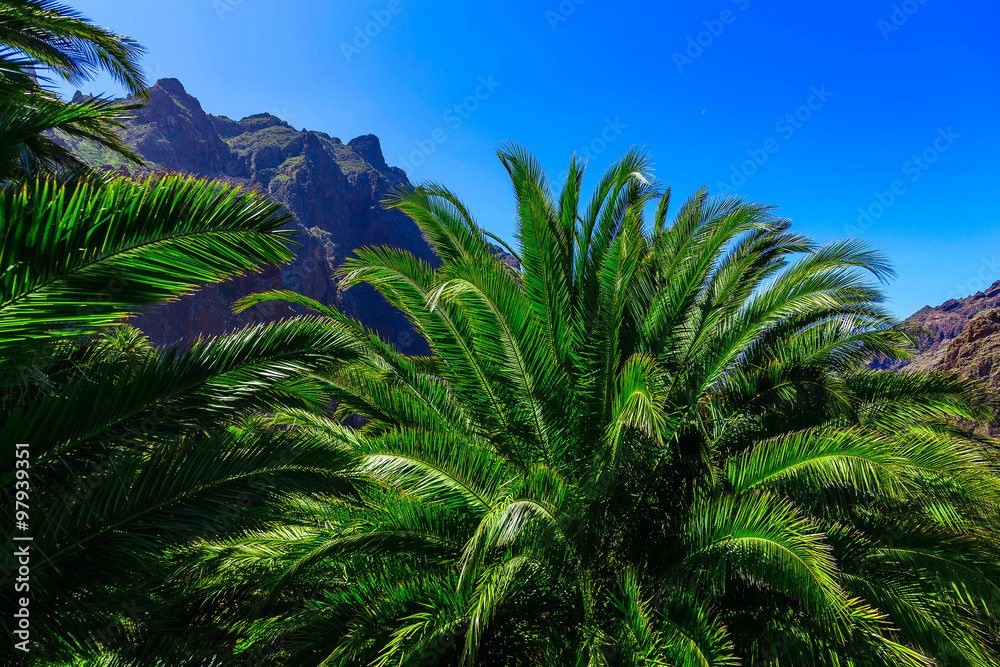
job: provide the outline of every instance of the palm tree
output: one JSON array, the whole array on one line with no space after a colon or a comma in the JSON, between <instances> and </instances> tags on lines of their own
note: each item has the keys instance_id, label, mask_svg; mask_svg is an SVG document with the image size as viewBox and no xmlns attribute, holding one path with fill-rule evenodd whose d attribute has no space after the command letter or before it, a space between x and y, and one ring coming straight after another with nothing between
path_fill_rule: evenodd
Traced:
<instances>
[{"instance_id":1,"label":"palm tree","mask_svg":"<svg viewBox=\"0 0 1000 667\"><path fill-rule=\"evenodd\" d=\"M443 261L436 269L398 248L364 248L340 270L344 287L366 281L409 318L434 355L410 358L338 312L287 291L249 297L241 305L282 298L311 307L361 351L321 382L339 406L333 417L304 410L280 410L275 419L302 440L350 453L363 480L358 496L296 494L287 499L282 522L190 545L178 551L150 636L186 637L173 648L204 657L223 636L233 664L328 665L996 665L1000 659L996 632L1000 579L996 508L1000 489L995 446L958 426L988 419L986 394L978 384L939 375L871 373L862 364L873 356L903 356L909 342L884 306L876 280L892 275L883 257L854 239L818 246L763 206L697 192L668 221L669 194L650 180L648 159L633 150L601 177L588 203L582 200L583 167L574 157L560 194L553 193L536 159L514 145L498 152L515 188L519 270L500 261L459 197L439 185L403 189L390 203L413 217ZM648 230L643 211L655 202L655 214Z\"/></svg>"},{"instance_id":2,"label":"palm tree","mask_svg":"<svg viewBox=\"0 0 1000 667\"><path fill-rule=\"evenodd\" d=\"M140 101L146 98L146 81L138 62L145 50L134 40L97 26L74 10L53 0L1 0L0 5L0 181L45 172L89 173L86 166L58 141L59 134L91 140L140 165L142 160L124 144L116 132L137 105L94 96L79 103L67 103L41 84L50 82L45 73L52 73L76 85L102 70L109 73Z\"/></svg>"},{"instance_id":3,"label":"palm tree","mask_svg":"<svg viewBox=\"0 0 1000 667\"><path fill-rule=\"evenodd\" d=\"M66 103L51 93L33 85L12 84L8 86L0 86L0 182L12 181L44 173L68 177L85 176L93 180L102 178L101 174L91 169L70 151L59 139L64 136L87 140L109 149L135 164L142 165L142 159L126 145L118 133L137 104L127 104L99 97L90 98L77 103ZM4 95L5 88L9 91L15 91L13 95Z\"/></svg>"},{"instance_id":4,"label":"palm tree","mask_svg":"<svg viewBox=\"0 0 1000 667\"><path fill-rule=\"evenodd\" d=\"M0 55L5 63L22 58L74 84L78 84L100 71L106 71L131 94L143 94L147 86L139 61L145 50L137 41L95 25L80 13L61 3L50 0L1 0L0 5L0 43L4 48Z\"/></svg>"},{"instance_id":5,"label":"palm tree","mask_svg":"<svg viewBox=\"0 0 1000 667\"><path fill-rule=\"evenodd\" d=\"M303 318L272 326L250 327L228 336L160 350L122 322L131 315L214 282L291 259L289 216L263 197L209 181L174 176L135 181L89 172L51 136L54 129L95 140L136 160L115 132L126 108L100 98L67 105L37 83L31 66L41 64L74 81L100 67L110 70L135 94L145 87L135 59L141 51L132 41L95 27L64 7L50 2L0 2L0 42L8 47L2 54L0 102L0 261L5 269L0 289L0 430L6 435L3 502L27 513L31 545L31 653L2 649L4 665L27 660L52 664L100 654L113 638L126 637L148 612L140 582L163 550L225 529L258 525L270 498L282 495L269 482L279 478L284 489L351 488L338 472L338 454L288 440L259 417L275 406L319 409L325 394L304 376L328 366L344 346L339 334L320 320ZM15 592L16 561L9 541L2 562L5 607L30 591ZM15 465L14 442L28 443L30 479L22 479ZM6 633L14 630L9 617L2 622ZM15 535L12 517L5 533Z\"/></svg>"},{"instance_id":6,"label":"palm tree","mask_svg":"<svg viewBox=\"0 0 1000 667\"><path fill-rule=\"evenodd\" d=\"M1 562L5 608L14 609L16 598L28 596L32 621L30 653L16 651L9 642L0 653L3 664L76 664L114 660L110 646L124 655L160 604L146 586L163 572L162 555L227 531L258 529L271 519L274 502L290 494L333 490L350 498L358 482L345 476L351 454L294 438L266 416L273 409L321 411L329 394L308 376L357 355L343 333L321 318L299 318L268 326L250 327L227 336L157 349L138 331L122 324L128 316L215 282L291 259L289 217L266 198L218 183L173 176L134 181L89 171L52 136L54 130L94 140L138 161L115 132L129 107L98 98L67 105L37 83L34 67L43 66L72 81L105 68L141 98L145 85L135 60L142 51L133 41L95 27L66 7L47 1L13 0L0 7L0 135L0 259L5 271L0 288L0 429L4 434L3 502L26 516L9 519L7 535L30 535L30 589L13 590L18 564L10 541ZM15 467L15 442L30 444ZM7 616L2 625L10 636L18 626Z\"/></svg>"},{"instance_id":7,"label":"palm tree","mask_svg":"<svg viewBox=\"0 0 1000 667\"><path fill-rule=\"evenodd\" d=\"M175 176L137 182L116 178L102 183L40 179L0 191L0 257L7 268L0 295L0 430L10 445L4 448L3 496L9 508L17 500L27 505L32 549L30 593L32 618L44 619L45 631L33 634L31 657L52 662L100 652L109 632L139 622L146 611L140 577L166 548L220 532L217 526L258 527L269 499L285 492L335 488L347 494L353 485L340 474L346 456L300 441L292 442L260 417L276 407L319 410L325 403L326 392L307 376L350 354L343 335L318 318L298 318L274 325L250 327L226 336L158 350L132 329L106 332L134 312L189 292L203 284L289 260L287 214L263 197L216 183ZM14 442L29 443L30 480L23 485L14 465ZM4 604L15 608L11 555L4 557ZM21 656L7 644L3 662L11 665ZM271 479L281 480L281 490L272 489Z\"/></svg>"}]
</instances>

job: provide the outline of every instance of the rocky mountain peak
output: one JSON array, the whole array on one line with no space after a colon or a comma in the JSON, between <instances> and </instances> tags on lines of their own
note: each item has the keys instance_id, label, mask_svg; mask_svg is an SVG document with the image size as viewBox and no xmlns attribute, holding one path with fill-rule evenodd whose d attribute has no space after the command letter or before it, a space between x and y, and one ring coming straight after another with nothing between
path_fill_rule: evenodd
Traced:
<instances>
[{"instance_id":1,"label":"rocky mountain peak","mask_svg":"<svg viewBox=\"0 0 1000 667\"><path fill-rule=\"evenodd\" d=\"M378 137L373 134L366 134L353 139L347 144L358 153L372 166L377 170L382 171L388 171L389 168L385 161L380 142Z\"/></svg>"},{"instance_id":2,"label":"rocky mountain peak","mask_svg":"<svg viewBox=\"0 0 1000 667\"><path fill-rule=\"evenodd\" d=\"M299 246L295 260L290 265L203 288L200 292L161 307L155 315L139 317L136 322L155 342L166 343L227 332L253 321L267 321L293 314L293 309L270 302L235 316L230 305L246 294L273 289L291 289L348 313L409 352L424 352L406 319L365 284L345 291L338 286L334 271L357 247L391 245L410 251L419 258L434 264L438 261L413 221L399 210L387 209L381 203L394 187L409 182L403 170L386 165L378 137L368 133L346 144L324 132L298 130L273 114L261 113L234 120L223 115L208 115L177 79L161 79L150 90L150 102L136 111L121 136L148 164L146 169L136 169L102 148L72 138L65 141L78 155L94 166L124 169L136 174L171 171L214 178L258 190L279 202L295 215Z\"/></svg>"},{"instance_id":3,"label":"rocky mountain peak","mask_svg":"<svg viewBox=\"0 0 1000 667\"><path fill-rule=\"evenodd\" d=\"M177 78L163 78L156 81L156 82L152 88L167 93L169 95L190 97L182 84ZM193 96L191 99L194 100Z\"/></svg>"},{"instance_id":4,"label":"rocky mountain peak","mask_svg":"<svg viewBox=\"0 0 1000 667\"><path fill-rule=\"evenodd\" d=\"M149 90L149 101L142 107L133 112L134 118L125 132L129 145L155 169L186 172L212 176L222 173L232 158L231 150L218 134L197 99L188 94L178 79L159 79ZM75 146L83 158L96 166L126 167L119 157L83 143ZM78 92L74 99L83 94Z\"/></svg>"},{"instance_id":5,"label":"rocky mountain peak","mask_svg":"<svg viewBox=\"0 0 1000 667\"><path fill-rule=\"evenodd\" d=\"M242 118L238 123L248 132L255 132L273 127L281 127L294 130L293 126L287 122L269 113L259 113Z\"/></svg>"}]
</instances>

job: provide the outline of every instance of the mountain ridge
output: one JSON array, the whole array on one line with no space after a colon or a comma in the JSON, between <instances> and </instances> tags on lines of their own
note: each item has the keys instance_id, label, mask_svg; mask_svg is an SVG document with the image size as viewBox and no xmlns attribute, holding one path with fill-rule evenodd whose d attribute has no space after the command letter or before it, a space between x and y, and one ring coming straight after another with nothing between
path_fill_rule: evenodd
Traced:
<instances>
[{"instance_id":1,"label":"mountain ridge","mask_svg":"<svg viewBox=\"0 0 1000 667\"><path fill-rule=\"evenodd\" d=\"M408 353L426 352L409 323L367 284L341 291L334 274L337 267L357 248L390 244L436 266L438 260L414 222L401 212L384 206L381 201L396 187L410 183L404 170L387 165L377 135L364 134L347 142L323 132L297 129L271 113L255 113L238 120L205 112L199 101L188 93L178 79L160 79L150 90L149 102L135 111L122 134L127 144L150 164L145 168L135 168L118 155L87 142L64 139L87 163L138 177L153 172L180 172L252 188L272 197L295 215L299 245L293 262L202 289L134 320L158 344L189 340L200 335L218 335L253 322L273 321L303 310L276 302L263 303L239 314L232 313L232 303L244 295L271 289L291 289L353 316ZM918 333L919 343L912 361L875 360L873 369L972 373L1000 389L1000 348L984 348L981 342L992 335L993 318L983 319L974 335L963 336L976 316L1000 307L1000 280L983 291L933 307L927 305L904 321ZM514 264L513 258L496 248L504 260ZM85 99L79 91L73 100Z\"/></svg>"},{"instance_id":2,"label":"mountain ridge","mask_svg":"<svg viewBox=\"0 0 1000 667\"><path fill-rule=\"evenodd\" d=\"M356 248L389 245L408 250L420 259L435 265L439 262L417 226L405 213L386 207L381 201L396 187L410 183L404 171L386 164L377 135L362 135L345 144L338 138L322 132L296 129L271 113L253 114L237 120L204 112L199 101L188 93L178 79L160 79L150 88L148 103L134 111L121 134L128 145L148 163L145 168L128 164L119 156L91 143L62 138L88 164L133 176L164 172L179 172L255 189L282 204L296 219L292 227L298 231L295 260L283 267L272 267L200 290L136 318L133 323L160 344L191 340L198 336L218 335L253 322L273 321L303 310L277 302L264 303L238 314L232 312L232 303L246 294L273 289L291 289L357 318L399 347L410 353L421 352L423 344L407 320L367 284L341 290L334 271Z\"/></svg>"},{"instance_id":3,"label":"mountain ridge","mask_svg":"<svg viewBox=\"0 0 1000 667\"><path fill-rule=\"evenodd\" d=\"M941 370L945 371L952 370L948 363L948 350L953 341L961 336L973 319L983 313L1000 307L1000 280L984 290L960 299L950 299L935 307L925 306L903 321L916 332L919 341L914 359L906 361L877 360L871 365L878 369L920 371Z\"/></svg>"},{"instance_id":4,"label":"mountain ridge","mask_svg":"<svg viewBox=\"0 0 1000 667\"><path fill-rule=\"evenodd\" d=\"M917 334L918 344L913 359L904 361L876 360L871 363L871 368L904 372L940 372L981 381L995 392L1000 392L1000 280L984 290L960 299L949 299L937 307L926 306L904 320L904 324ZM992 424L983 431L993 437L1000 437L1000 413Z\"/></svg>"}]
</instances>

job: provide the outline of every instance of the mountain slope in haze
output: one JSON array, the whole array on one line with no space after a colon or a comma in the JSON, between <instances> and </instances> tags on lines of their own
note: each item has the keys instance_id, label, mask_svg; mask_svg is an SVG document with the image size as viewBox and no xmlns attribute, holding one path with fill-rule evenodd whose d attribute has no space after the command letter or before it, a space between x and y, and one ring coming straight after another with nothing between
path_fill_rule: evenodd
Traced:
<instances>
[{"instance_id":1,"label":"mountain slope in haze","mask_svg":"<svg viewBox=\"0 0 1000 667\"><path fill-rule=\"evenodd\" d=\"M277 302L264 303L237 315L232 312L232 303L244 295L271 289L285 289L299 292L361 320L405 352L418 352L422 346L406 319L366 284L340 291L333 272L356 248L389 245L410 251L420 259L437 265L438 260L411 219L399 211L387 208L380 202L396 187L409 182L403 170L386 165L377 136L363 135L344 144L340 139L321 132L297 130L280 118L264 113L237 120L205 113L197 99L189 95L177 79L161 79L150 90L150 99L122 133L127 144L148 162L148 169L132 168L112 153L85 142L65 141L89 164L139 176L152 172L172 171L212 178L258 190L284 205L296 218L298 248L293 263L204 288L133 321L156 342L168 343L227 332L254 321L268 321L293 314L293 308Z\"/></svg>"}]
</instances>

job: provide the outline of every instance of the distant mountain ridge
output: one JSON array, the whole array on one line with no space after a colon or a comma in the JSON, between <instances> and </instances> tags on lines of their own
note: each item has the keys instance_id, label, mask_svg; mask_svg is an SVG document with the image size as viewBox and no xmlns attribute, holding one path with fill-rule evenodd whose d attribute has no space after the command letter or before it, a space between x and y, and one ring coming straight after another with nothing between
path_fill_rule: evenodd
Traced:
<instances>
[{"instance_id":1,"label":"distant mountain ridge","mask_svg":"<svg viewBox=\"0 0 1000 667\"><path fill-rule=\"evenodd\" d=\"M895 369L905 369L913 371L954 370L951 366L955 358L949 351L955 341L961 337L973 319L993 309L1000 308L1000 280L985 290L961 299L951 299L936 307L926 306L909 317L905 322L917 329L920 342L915 358L906 362L894 362L878 361L873 364L876 368Z\"/></svg>"},{"instance_id":2,"label":"distant mountain ridge","mask_svg":"<svg viewBox=\"0 0 1000 667\"><path fill-rule=\"evenodd\" d=\"M871 364L873 368L896 370L903 372L938 371L982 381L1000 393L1000 280L985 290L961 299L951 299L936 307L926 306L904 321L918 331L919 345L913 360L902 362L876 361ZM994 437L1000 437L1000 414L987 432Z\"/></svg>"},{"instance_id":3,"label":"distant mountain ridge","mask_svg":"<svg viewBox=\"0 0 1000 667\"><path fill-rule=\"evenodd\" d=\"M969 321L964 330L948 344L936 365L936 369L954 372L964 376L982 380L995 389L1000 389L1000 307L982 312Z\"/></svg>"},{"instance_id":4,"label":"distant mountain ridge","mask_svg":"<svg viewBox=\"0 0 1000 667\"><path fill-rule=\"evenodd\" d=\"M339 289L333 271L356 249L367 246L390 245L408 250L419 258L436 265L439 261L414 223L405 214L385 207L381 202L395 186L410 183L404 170L386 164L377 136L364 134L345 144L338 138L318 131L297 130L284 120L264 112L236 120L206 113L177 79L160 79L150 90L150 101L137 111L122 134L127 144L147 161L148 168L136 169L117 155L86 142L65 141L89 164L140 176L150 172L173 171L217 179L261 191L281 203L296 216L299 234L296 259L290 264L208 287L138 318L134 322L156 342L167 343L223 333L255 321L268 321L291 315L296 310L277 303L263 304L238 315L231 312L232 303L245 295L269 289L294 290L355 317L406 352L423 352L422 345L405 318L365 284L346 291ZM908 362L875 361L872 367L897 370L939 370L981 377L1000 390L1000 314L989 314L1000 307L1000 280L982 292L918 311L906 320L922 333L916 357ZM497 249L507 262L515 264L513 258Z\"/></svg>"},{"instance_id":5,"label":"distant mountain ridge","mask_svg":"<svg viewBox=\"0 0 1000 667\"><path fill-rule=\"evenodd\" d=\"M255 114L239 120L207 114L177 79L160 79L150 90L150 98L122 133L127 144L149 163L146 170L127 165L120 157L87 142L66 141L87 163L139 176L149 172L173 171L212 178L255 189L272 197L295 215L299 246L293 263L204 288L135 321L155 342L166 343L223 333L253 321L268 321L293 314L293 308L275 303L262 304L242 314L231 313L232 302L245 295L269 289L291 289L354 316L408 353L421 346L405 318L365 284L345 291L339 289L333 272L357 247L390 245L406 249L421 259L437 265L437 258L412 220L400 211L386 208L381 202L393 188L409 182L403 170L386 165L378 137L365 134L346 143L323 132L299 130L269 113Z\"/></svg>"}]
</instances>

